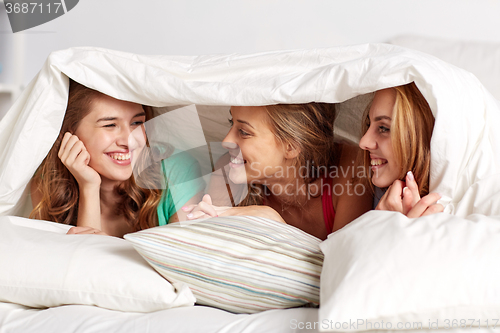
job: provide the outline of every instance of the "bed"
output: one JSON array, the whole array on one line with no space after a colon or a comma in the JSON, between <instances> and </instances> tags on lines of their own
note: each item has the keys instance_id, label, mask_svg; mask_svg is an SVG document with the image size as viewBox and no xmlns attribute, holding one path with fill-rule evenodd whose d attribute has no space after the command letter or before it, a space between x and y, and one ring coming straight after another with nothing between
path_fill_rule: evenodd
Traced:
<instances>
[{"instance_id":1,"label":"bed","mask_svg":"<svg viewBox=\"0 0 500 333\"><path fill-rule=\"evenodd\" d=\"M500 317L500 217L500 133L496 128L500 122L500 104L475 76L466 71L424 53L389 44L369 44L354 46L249 55L225 55L186 57L137 55L99 48L75 48L52 53L42 69L0 123L0 181L0 332L291 332L397 330L418 331L439 329L445 331L494 330ZM49 150L58 133L67 101L68 77L116 98L154 106L158 113L167 114L183 107L182 115L193 114L198 121L178 130L180 148L185 150L203 147L220 140L225 132L228 106L318 102L340 103L336 131L339 140L357 142L360 116L372 92L383 88L415 82L429 103L436 119L432 142L431 191L441 192L445 213L412 220L396 213L371 211L314 245L323 264L317 284L320 307L303 306L239 313L223 310L216 306L196 305L188 282L167 283L129 240L116 239L103 242L100 236L87 235L66 243L65 226L25 218L31 209L27 186L34 172ZM195 133L200 127L203 135L183 138L182 133ZM96 287L102 280L107 283L104 293ZM90 272L87 281L77 269ZM113 260L123 260L124 265L112 265ZM36 284L37 288L27 289L28 283ZM94 253L91 261L84 253ZM64 287L54 291L53 284Z\"/></svg>"}]
</instances>

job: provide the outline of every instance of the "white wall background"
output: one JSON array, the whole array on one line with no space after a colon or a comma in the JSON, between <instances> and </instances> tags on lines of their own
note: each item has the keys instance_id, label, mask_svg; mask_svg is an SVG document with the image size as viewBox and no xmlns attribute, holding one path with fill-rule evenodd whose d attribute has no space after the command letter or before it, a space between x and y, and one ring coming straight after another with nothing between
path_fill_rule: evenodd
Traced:
<instances>
[{"instance_id":1,"label":"white wall background","mask_svg":"<svg viewBox=\"0 0 500 333\"><path fill-rule=\"evenodd\" d=\"M397 35L412 34L452 39L500 42L500 0L243 0L220 0L216 1L198 0L80 0L77 6L65 15L52 21L24 32L12 34L3 5L0 11L0 61L4 69L0 74L0 83L16 83L27 84L39 70L50 52L74 46L96 46L143 54L167 54L188 55L237 52L246 53L283 49L311 48L372 42L384 42Z\"/></svg>"}]
</instances>

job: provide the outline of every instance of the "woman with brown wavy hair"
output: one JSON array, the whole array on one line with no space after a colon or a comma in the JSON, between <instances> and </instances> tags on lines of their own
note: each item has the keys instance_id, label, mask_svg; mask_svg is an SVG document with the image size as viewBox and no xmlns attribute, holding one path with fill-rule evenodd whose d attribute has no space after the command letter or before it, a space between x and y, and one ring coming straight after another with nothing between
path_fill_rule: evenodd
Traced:
<instances>
[{"instance_id":1,"label":"woman with brown wavy hair","mask_svg":"<svg viewBox=\"0 0 500 333\"><path fill-rule=\"evenodd\" d=\"M376 92L373 100L366 110L363 117L362 136L359 145L363 150L363 160L366 170L371 169L371 181L370 186L382 190L383 195L375 205L378 210L400 211L409 217L416 217L442 211L444 206L434 203L441 198L437 193L429 193L430 153L430 145L434 122L434 118L429 105L415 84L410 83L405 85L381 90Z\"/></svg>"},{"instance_id":2,"label":"woman with brown wavy hair","mask_svg":"<svg viewBox=\"0 0 500 333\"><path fill-rule=\"evenodd\" d=\"M309 103L305 104L287 104L263 106L231 106L231 127L222 144L229 152L218 165L229 165L227 176L232 191L237 183L248 189L245 197L237 208L212 206L212 197L205 196L202 202L197 205L182 207L189 213L188 218L193 219L209 216L226 215L250 215L261 216L285 222L321 239L325 239L332 232L341 228L371 208L371 194L362 186L355 187L354 180L358 175L357 165L353 162L359 149L352 146L335 144L333 130L335 114L335 105L326 103ZM213 194L214 189L225 191L225 187L211 181L209 193ZM213 204L220 205L215 196Z\"/></svg>"},{"instance_id":3,"label":"woman with brown wavy hair","mask_svg":"<svg viewBox=\"0 0 500 333\"><path fill-rule=\"evenodd\" d=\"M31 184L31 194L34 209L29 217L75 225L68 233L87 233L104 234L122 237L126 233L156 226L160 220L176 221L179 215L170 209L172 199L168 192L153 184L158 182L158 175L150 171L151 177L141 177L141 187L137 184L133 175L132 162L138 160L139 155L143 156L150 150L145 150L146 140L143 123L152 117L152 111L150 107L113 98L70 80L68 105L59 136L53 146L33 177ZM198 202L200 189L196 188L185 192L181 202L176 203L179 208L187 202ZM148 170L155 169L153 164Z\"/></svg>"}]
</instances>

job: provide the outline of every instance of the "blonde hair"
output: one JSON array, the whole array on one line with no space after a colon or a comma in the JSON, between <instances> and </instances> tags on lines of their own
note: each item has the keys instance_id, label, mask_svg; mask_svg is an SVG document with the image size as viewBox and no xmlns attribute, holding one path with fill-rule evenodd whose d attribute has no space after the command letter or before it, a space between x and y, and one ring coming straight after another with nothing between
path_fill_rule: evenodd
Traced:
<instances>
[{"instance_id":1,"label":"blonde hair","mask_svg":"<svg viewBox=\"0 0 500 333\"><path fill-rule=\"evenodd\" d=\"M79 186L76 180L69 170L62 163L58 155L63 136L66 132L75 133L81 120L91 112L93 102L104 95L97 91L70 80L68 104L64 119L58 137L32 179L35 183L42 197L40 201L30 214L30 218L47 220L67 224L76 225L78 213ZM162 194L162 190L142 188L137 185L132 174L132 177L115 188L115 191L120 198L120 202L115 213L119 215L123 214L129 223L136 230L157 226L158 217L156 211ZM142 106L146 113L146 121L152 117L152 109L147 106Z\"/></svg>"},{"instance_id":2,"label":"blonde hair","mask_svg":"<svg viewBox=\"0 0 500 333\"><path fill-rule=\"evenodd\" d=\"M285 146L289 145L299 150L299 154L293 161L293 166L298 170L304 170L305 172L299 175L305 184L310 184L320 177L324 177L331 167L337 164L338 156L336 146L334 143L333 129L336 112L334 104L324 103L309 103L305 104L282 104L265 106L268 121L277 141ZM239 206L254 205L259 205L263 204L263 185L253 184L249 184L249 193Z\"/></svg>"},{"instance_id":3,"label":"blonde hair","mask_svg":"<svg viewBox=\"0 0 500 333\"><path fill-rule=\"evenodd\" d=\"M434 118L429 105L413 81L412 83L391 88L396 91L396 97L390 131L393 151L395 159L399 162L401 169L398 179L404 180L407 172L411 170L419 187L420 195L423 196L429 193L430 155L430 144L434 123ZM362 126L362 136L367 132L369 125L369 111L371 107L371 103L364 112ZM364 166L366 170L370 170L370 161L369 152L365 150L362 153Z\"/></svg>"}]
</instances>

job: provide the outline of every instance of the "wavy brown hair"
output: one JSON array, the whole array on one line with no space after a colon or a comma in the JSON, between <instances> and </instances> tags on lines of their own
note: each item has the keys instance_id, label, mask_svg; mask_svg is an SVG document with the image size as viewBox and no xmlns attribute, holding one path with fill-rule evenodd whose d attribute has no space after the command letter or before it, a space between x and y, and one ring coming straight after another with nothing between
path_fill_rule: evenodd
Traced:
<instances>
[{"instance_id":1,"label":"wavy brown hair","mask_svg":"<svg viewBox=\"0 0 500 333\"><path fill-rule=\"evenodd\" d=\"M407 172L411 170L419 187L420 196L428 195L429 191L430 157L430 145L432 133L434 125L434 117L428 103L417 87L414 82L408 84L391 88L396 91L396 97L390 131L394 156L398 161L401 166L401 172L398 179L404 180ZM370 103L364 113L362 125L362 136L368 131ZM366 150L362 152L362 157L365 170L370 170L370 153ZM373 190L373 185L370 181L370 185Z\"/></svg>"},{"instance_id":2,"label":"wavy brown hair","mask_svg":"<svg viewBox=\"0 0 500 333\"><path fill-rule=\"evenodd\" d=\"M284 145L290 145L298 149L300 153L294 160L293 167L297 170L305 170L306 172L299 175L306 185L311 184L319 178L324 177L329 172L331 167L337 165L339 156L337 146L334 142L334 135L333 130L336 113L335 104L323 103L309 103L305 104L282 104L265 106L266 111L271 129L275 136L277 141ZM247 197L240 204L240 206L255 205L259 205L263 204L263 185L257 184L250 184Z\"/></svg>"},{"instance_id":3,"label":"wavy brown hair","mask_svg":"<svg viewBox=\"0 0 500 333\"><path fill-rule=\"evenodd\" d=\"M41 200L30 214L30 218L41 219L65 224L76 225L78 213L79 191L78 183L74 177L61 161L58 155L63 136L66 132L75 133L81 120L91 111L94 101L101 98L103 94L78 83L70 79L68 105L59 135L46 157L39 167L32 180L41 196ZM114 189L121 199L116 211L116 215L123 215L131 226L136 230L144 229L156 226L158 222L157 209L162 193L158 186L137 185L133 176ZM152 118L152 109L148 106L143 106L147 120ZM144 149L142 159L148 158L148 150ZM141 176L141 182L145 184L147 177ZM156 171L153 165L149 170ZM152 178L150 182L156 182Z\"/></svg>"}]
</instances>

